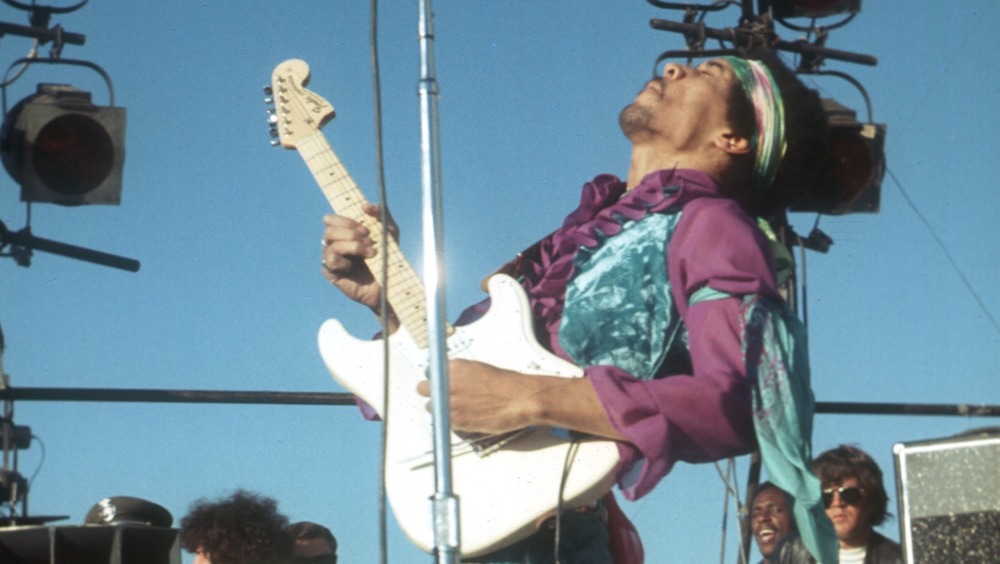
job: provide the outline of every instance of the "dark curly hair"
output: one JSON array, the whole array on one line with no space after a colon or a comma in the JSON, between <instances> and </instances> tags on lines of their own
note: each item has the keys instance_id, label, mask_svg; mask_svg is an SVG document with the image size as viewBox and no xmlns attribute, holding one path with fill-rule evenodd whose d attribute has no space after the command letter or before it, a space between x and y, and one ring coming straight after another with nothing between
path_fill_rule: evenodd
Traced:
<instances>
[{"instance_id":1,"label":"dark curly hair","mask_svg":"<svg viewBox=\"0 0 1000 564\"><path fill-rule=\"evenodd\" d=\"M241 489L226 498L213 501L201 499L193 503L188 513L180 522L180 546L185 550L193 553L200 550L208 555L213 564L279 564L285 562L291 555L292 540L285 531L289 523L288 519L277 511L277 503L273 500Z\"/></svg>"},{"instance_id":2,"label":"dark curly hair","mask_svg":"<svg viewBox=\"0 0 1000 564\"><path fill-rule=\"evenodd\" d=\"M768 219L781 213L802 197L804 193L822 183L826 174L829 137L825 115L820 97L816 91L804 85L793 71L787 67L773 51L760 48L749 51L746 58L761 61L769 68L783 100L787 149L779 164L774 182L763 193L741 198L748 207L750 212ZM730 93L728 101L728 121L738 133L748 136L755 130L754 107L738 84ZM742 176L752 174L754 156L747 154L737 160L737 172Z\"/></svg>"},{"instance_id":3,"label":"dark curly hair","mask_svg":"<svg viewBox=\"0 0 1000 564\"><path fill-rule=\"evenodd\" d=\"M875 526L882 524L891 514L887 511L888 495L884 488L882 471L877 464L867 453L856 447L848 445L841 445L820 455L813 461L813 470L825 488L855 477L864 491L864 508L870 525Z\"/></svg>"}]
</instances>

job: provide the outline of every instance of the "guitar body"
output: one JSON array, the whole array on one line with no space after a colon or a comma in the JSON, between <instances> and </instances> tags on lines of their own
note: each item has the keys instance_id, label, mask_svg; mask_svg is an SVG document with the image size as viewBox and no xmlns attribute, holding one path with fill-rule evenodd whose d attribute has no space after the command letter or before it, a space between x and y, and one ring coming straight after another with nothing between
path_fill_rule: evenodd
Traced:
<instances>
[{"instance_id":1,"label":"guitar body","mask_svg":"<svg viewBox=\"0 0 1000 564\"><path fill-rule=\"evenodd\" d=\"M416 393L417 385L427 374L427 321L422 283L392 238L382 241L380 224L361 210L365 199L319 129L335 115L331 103L305 88L309 78L309 66L298 58L281 62L273 71L271 94L276 108L269 120L274 144L298 150L333 209L367 227L376 246L387 258L385 272L380 257L365 261L376 280L388 279L384 291L402 325L389 339L388 395L384 381L384 343L354 339L333 319L324 323L319 334L320 353L335 380L373 407L386 423L386 495L402 529L419 548L430 552L434 547L432 496L435 492L432 420L424 398ZM468 557L487 553L532 535L539 520L553 513L560 506L568 508L593 502L610 490L618 460L617 446L610 440L572 437L564 430L533 427L478 451L468 441L452 433L452 484L459 501L461 554ZM454 329L447 341L448 357L469 359L524 373L571 377L582 377L582 369L549 353L535 341L528 301L520 285L509 276L496 275L488 282L492 303L489 312L476 323Z\"/></svg>"},{"instance_id":2,"label":"guitar body","mask_svg":"<svg viewBox=\"0 0 1000 564\"><path fill-rule=\"evenodd\" d=\"M618 459L617 447L611 440L571 439L565 431L536 427L487 454L476 453L461 438L452 433L452 483L460 505L461 553L467 557L487 553L532 535L538 522L557 508L563 473L568 461L568 471L562 504L568 508L596 501L612 488ZM389 503L402 529L419 548L430 552L434 546L430 498L435 492L431 416L425 407L426 399L416 393L417 383L426 378L427 354L415 345L404 327L390 337L390 358L386 456L386 490ZM549 353L534 340L528 302L519 284L508 276L496 275L489 280L491 308L485 316L469 326L457 327L448 341L449 357L470 359L521 372L572 377L582 377L582 369ZM379 411L383 403L383 343L379 341L360 341L350 336L337 321L327 320L319 332L320 353L335 380Z\"/></svg>"}]
</instances>

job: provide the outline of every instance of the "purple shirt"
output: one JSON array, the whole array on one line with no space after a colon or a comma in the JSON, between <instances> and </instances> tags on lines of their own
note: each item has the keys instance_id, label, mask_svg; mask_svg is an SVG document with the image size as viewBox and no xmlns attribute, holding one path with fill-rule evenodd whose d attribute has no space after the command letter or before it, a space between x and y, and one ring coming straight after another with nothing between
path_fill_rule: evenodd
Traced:
<instances>
[{"instance_id":1,"label":"purple shirt","mask_svg":"<svg viewBox=\"0 0 1000 564\"><path fill-rule=\"evenodd\" d=\"M629 442L619 444L620 459L618 480L626 498L634 500L648 493L677 461L706 462L750 452L755 446L750 394L742 353L741 296L747 294L777 295L768 241L755 222L734 201L723 196L719 185L705 173L688 170L668 170L649 173L635 189L626 192L624 182L612 175L600 175L584 186L580 206L566 218L564 225L522 258L519 269L537 324L540 342L558 355L569 358L559 345L558 332L566 286L573 270L573 258L579 247L595 245L595 229L611 237L620 231L622 221L683 206L683 213L668 247L668 273L672 295L688 332L692 368L663 365L653 380L641 380L615 366L593 366L584 368L612 424ZM705 286L736 296L701 302L688 308L690 294ZM679 186L679 190L664 196L663 186ZM481 304L466 312L474 315L487 306Z\"/></svg>"}]
</instances>

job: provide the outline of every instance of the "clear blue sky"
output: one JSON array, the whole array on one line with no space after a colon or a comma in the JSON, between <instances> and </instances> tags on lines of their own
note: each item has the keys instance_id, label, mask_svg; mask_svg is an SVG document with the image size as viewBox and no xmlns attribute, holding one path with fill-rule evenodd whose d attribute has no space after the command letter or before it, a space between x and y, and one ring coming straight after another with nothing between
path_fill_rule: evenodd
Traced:
<instances>
[{"instance_id":1,"label":"clear blue sky","mask_svg":"<svg viewBox=\"0 0 1000 564\"><path fill-rule=\"evenodd\" d=\"M87 37L85 46L67 46L63 57L91 60L107 70L128 116L123 202L119 207L34 205L30 221L35 235L141 260L141 271L131 273L38 252L29 269L0 258L0 319L8 342L3 364L14 386L343 392L329 377L316 349L316 331L324 319L336 316L360 337L376 329L366 312L339 297L319 275L320 218L329 208L297 153L269 146L262 90L274 66L286 58L305 58L314 70L311 88L334 104L339 117L324 129L332 145L369 196L376 188L367 1L117 2L97 1L53 21ZM829 253L806 255L814 390L819 401L1000 404L1000 334L993 319L1000 317L1000 200L996 118L1000 10L993 1L921 2L866 2L855 21L832 33L827 46L878 56L877 68L833 62L825 68L850 73L868 88L876 121L888 124L888 168L880 214L821 218L820 226L835 242ZM657 9L642 0L437 2L435 15L449 315L481 297L477 282L515 252L551 230L576 203L580 184L599 172L626 173L629 147L617 128L617 114L648 78L657 53L683 47L682 37L648 28L650 18L680 19L680 13ZM161 503L179 520L193 500L247 488L275 498L288 516L330 525L340 539L342 562L372 562L377 556L378 424L364 423L353 408L18 402L14 419L44 441L21 453L20 470L33 479L29 507L34 515L70 515L62 524L80 523L91 505L107 495L138 495ZM420 258L417 2L385 2L380 27L387 187L408 256ZM725 490L714 467L679 465L648 498L623 505L643 534L649 563L718 562ZM875 456L893 489L893 443L945 436L998 421L932 417L817 415L814 446L817 453L840 443L855 443ZM108 101L103 81L86 70L39 66L8 88L9 105L32 93L39 82L66 82L92 91L99 104ZM13 231L27 223L15 182L0 177L0 219ZM861 95L841 79L825 78L813 82L823 93L864 114ZM404 539L390 519L390 562L430 561ZM29 53L30 41L9 35L0 40L5 65ZM730 508L724 561L734 562L738 530ZM733 9L709 18L714 27L735 26L737 14ZM0 21L27 24L23 14L3 4ZM807 234L816 217L796 214L792 222ZM741 490L748 460L736 460ZM882 531L898 539L896 519ZM789 41L799 32L778 30Z\"/></svg>"}]
</instances>

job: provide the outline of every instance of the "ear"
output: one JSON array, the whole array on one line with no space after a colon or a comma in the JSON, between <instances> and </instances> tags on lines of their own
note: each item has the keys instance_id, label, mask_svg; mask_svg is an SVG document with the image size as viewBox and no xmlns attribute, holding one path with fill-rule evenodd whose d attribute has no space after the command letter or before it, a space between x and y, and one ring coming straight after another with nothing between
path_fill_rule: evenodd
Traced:
<instances>
[{"instance_id":1,"label":"ear","mask_svg":"<svg viewBox=\"0 0 1000 564\"><path fill-rule=\"evenodd\" d=\"M721 132L714 138L713 143L719 148L725 152L731 154L747 154L750 150L751 144L749 139L730 130L726 130Z\"/></svg>"}]
</instances>

